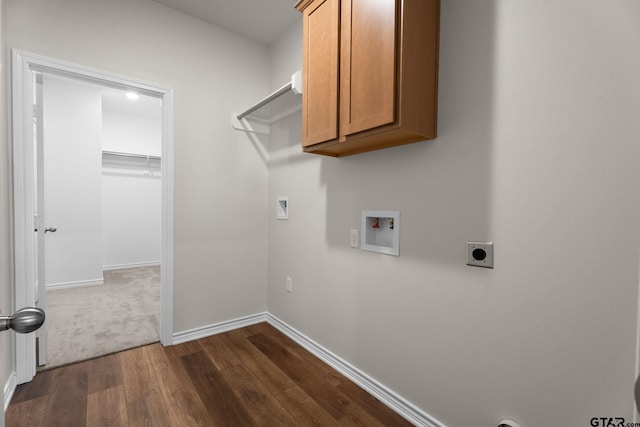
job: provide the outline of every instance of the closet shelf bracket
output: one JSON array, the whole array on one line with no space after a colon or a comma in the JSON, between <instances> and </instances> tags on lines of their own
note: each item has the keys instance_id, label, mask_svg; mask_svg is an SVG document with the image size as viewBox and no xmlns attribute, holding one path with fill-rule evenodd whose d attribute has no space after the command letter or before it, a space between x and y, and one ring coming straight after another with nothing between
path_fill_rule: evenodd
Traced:
<instances>
[{"instance_id":1,"label":"closet shelf bracket","mask_svg":"<svg viewBox=\"0 0 640 427\"><path fill-rule=\"evenodd\" d=\"M291 81L286 84L276 91L261 100L241 113L232 113L231 118L231 124L235 129L255 133L269 134L269 125L301 109L302 103L301 97L302 91L302 74L300 70L292 75Z\"/></svg>"}]
</instances>

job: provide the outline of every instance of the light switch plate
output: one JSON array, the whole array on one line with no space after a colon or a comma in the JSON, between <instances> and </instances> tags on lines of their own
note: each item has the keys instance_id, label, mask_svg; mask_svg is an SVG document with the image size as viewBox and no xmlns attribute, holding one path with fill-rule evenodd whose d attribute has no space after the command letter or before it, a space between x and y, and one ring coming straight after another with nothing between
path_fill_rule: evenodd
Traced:
<instances>
[{"instance_id":1,"label":"light switch plate","mask_svg":"<svg viewBox=\"0 0 640 427\"><path fill-rule=\"evenodd\" d=\"M350 232L350 246L353 248L358 248L359 244L359 230L355 229L351 229Z\"/></svg>"}]
</instances>

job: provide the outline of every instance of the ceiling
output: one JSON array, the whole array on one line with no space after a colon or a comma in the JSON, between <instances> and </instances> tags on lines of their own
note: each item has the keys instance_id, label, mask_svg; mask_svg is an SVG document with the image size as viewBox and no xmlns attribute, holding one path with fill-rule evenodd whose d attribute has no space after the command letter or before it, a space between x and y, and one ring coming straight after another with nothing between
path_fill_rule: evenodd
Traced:
<instances>
[{"instance_id":1,"label":"ceiling","mask_svg":"<svg viewBox=\"0 0 640 427\"><path fill-rule=\"evenodd\" d=\"M298 0L154 0L160 3L223 28L251 39L267 46L271 45L282 33L293 25L302 16L294 7Z\"/></svg>"}]
</instances>

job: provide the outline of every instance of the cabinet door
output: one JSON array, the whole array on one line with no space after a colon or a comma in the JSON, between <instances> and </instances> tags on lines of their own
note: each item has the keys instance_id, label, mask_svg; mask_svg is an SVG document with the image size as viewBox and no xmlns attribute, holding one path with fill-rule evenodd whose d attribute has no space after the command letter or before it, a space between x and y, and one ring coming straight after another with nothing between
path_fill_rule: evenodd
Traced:
<instances>
[{"instance_id":1,"label":"cabinet door","mask_svg":"<svg viewBox=\"0 0 640 427\"><path fill-rule=\"evenodd\" d=\"M342 0L341 35L341 92L340 135L348 135L394 122L396 113L395 109L396 68L397 0Z\"/></svg>"},{"instance_id":2,"label":"cabinet door","mask_svg":"<svg viewBox=\"0 0 640 427\"><path fill-rule=\"evenodd\" d=\"M307 146L322 142L333 140L338 137L338 106L339 34L340 0L317 0L304 10L303 59L304 82L303 101L303 146Z\"/></svg>"}]
</instances>

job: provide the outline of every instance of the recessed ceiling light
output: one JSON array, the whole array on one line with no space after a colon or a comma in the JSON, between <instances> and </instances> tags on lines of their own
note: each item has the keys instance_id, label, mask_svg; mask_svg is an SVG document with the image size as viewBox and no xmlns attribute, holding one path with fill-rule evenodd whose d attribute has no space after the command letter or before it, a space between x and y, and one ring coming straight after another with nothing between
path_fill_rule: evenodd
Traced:
<instances>
[{"instance_id":1,"label":"recessed ceiling light","mask_svg":"<svg viewBox=\"0 0 640 427\"><path fill-rule=\"evenodd\" d=\"M137 100L139 97L139 95L133 92L126 92L126 95L128 99L133 100Z\"/></svg>"}]
</instances>

